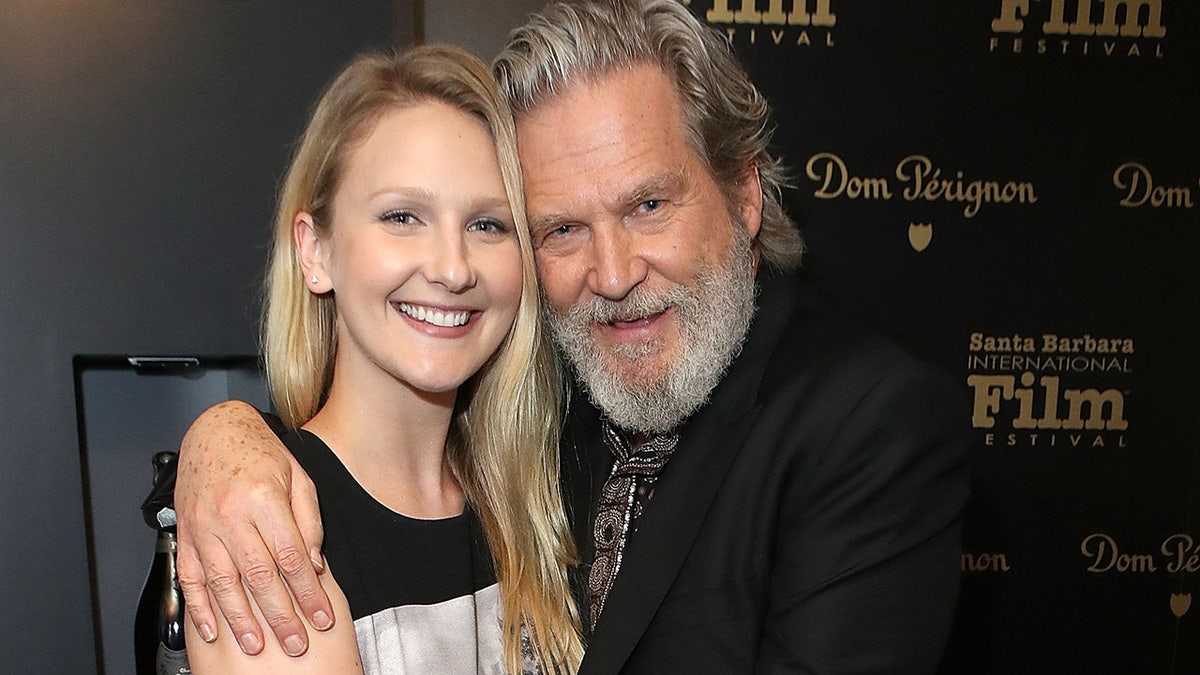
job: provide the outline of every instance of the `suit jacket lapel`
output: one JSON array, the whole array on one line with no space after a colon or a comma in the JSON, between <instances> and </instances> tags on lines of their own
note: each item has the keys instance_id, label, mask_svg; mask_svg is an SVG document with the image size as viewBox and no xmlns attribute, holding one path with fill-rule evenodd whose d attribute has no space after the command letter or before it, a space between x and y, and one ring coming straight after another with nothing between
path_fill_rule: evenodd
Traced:
<instances>
[{"instance_id":1,"label":"suit jacket lapel","mask_svg":"<svg viewBox=\"0 0 1200 675\"><path fill-rule=\"evenodd\" d=\"M765 285L759 312L742 353L713 394L712 401L685 423L676 450L655 487L654 495L624 553L622 564L591 638L579 674L618 673L649 624L678 573L732 461L739 452L759 408L756 396L766 363L773 352L795 301L790 289L779 288L791 281L789 277ZM598 432L588 443L603 445ZM593 445L591 455L608 450ZM590 560L590 541L587 548Z\"/></svg>"}]
</instances>

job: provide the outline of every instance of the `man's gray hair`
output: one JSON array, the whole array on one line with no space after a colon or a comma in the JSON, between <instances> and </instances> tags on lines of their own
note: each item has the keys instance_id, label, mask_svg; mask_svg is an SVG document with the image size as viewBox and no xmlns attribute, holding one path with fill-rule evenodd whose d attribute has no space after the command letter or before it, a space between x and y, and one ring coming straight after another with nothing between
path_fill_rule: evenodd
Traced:
<instances>
[{"instance_id":1,"label":"man's gray hair","mask_svg":"<svg viewBox=\"0 0 1200 675\"><path fill-rule=\"evenodd\" d=\"M511 34L508 44L493 63L493 70L516 117L563 93L574 82L596 81L613 72L641 65L657 65L674 80L691 143L722 190L731 215L737 217L741 199L738 187L751 165L757 168L762 194L762 224L757 240L763 261L777 268L791 271L799 266L804 244L798 229L782 208L782 189L788 186L786 168L768 149L772 132L769 105L749 79L726 39L704 25L676 0L588 0L573 3L553 2Z\"/></svg>"}]
</instances>

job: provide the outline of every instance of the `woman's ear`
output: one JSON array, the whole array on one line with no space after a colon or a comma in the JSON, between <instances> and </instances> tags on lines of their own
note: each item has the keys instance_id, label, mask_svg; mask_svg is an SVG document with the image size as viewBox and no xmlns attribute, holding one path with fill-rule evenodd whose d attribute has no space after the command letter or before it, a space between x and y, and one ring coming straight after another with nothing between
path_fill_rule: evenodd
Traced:
<instances>
[{"instance_id":1,"label":"woman's ear","mask_svg":"<svg viewBox=\"0 0 1200 675\"><path fill-rule=\"evenodd\" d=\"M319 295L333 290L333 284L327 270L326 249L316 231L312 216L306 212L300 212L295 217L293 224L293 233L298 253L300 266L305 278L304 283L312 293Z\"/></svg>"}]
</instances>

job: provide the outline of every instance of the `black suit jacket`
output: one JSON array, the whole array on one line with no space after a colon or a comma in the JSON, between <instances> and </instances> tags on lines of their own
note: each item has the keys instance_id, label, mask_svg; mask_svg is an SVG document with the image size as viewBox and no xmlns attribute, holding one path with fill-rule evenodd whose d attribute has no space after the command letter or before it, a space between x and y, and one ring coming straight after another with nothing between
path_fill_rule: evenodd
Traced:
<instances>
[{"instance_id":1,"label":"black suit jacket","mask_svg":"<svg viewBox=\"0 0 1200 675\"><path fill-rule=\"evenodd\" d=\"M801 300L793 278L762 273L759 310L743 350L707 405L683 425L680 441L625 552L621 569L589 641L580 673L932 673L936 668L951 622L958 584L960 518L968 487L964 457L968 426L960 390L889 342L820 313ZM590 561L595 499L613 461L599 434L599 413L579 395L570 410L563 464L568 499L585 564Z\"/></svg>"}]
</instances>

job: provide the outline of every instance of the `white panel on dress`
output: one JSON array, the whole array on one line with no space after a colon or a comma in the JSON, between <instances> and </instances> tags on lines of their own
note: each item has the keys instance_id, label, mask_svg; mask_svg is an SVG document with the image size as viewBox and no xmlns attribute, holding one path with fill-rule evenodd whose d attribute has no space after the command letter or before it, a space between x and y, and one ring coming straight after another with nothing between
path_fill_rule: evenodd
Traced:
<instances>
[{"instance_id":1,"label":"white panel on dress","mask_svg":"<svg viewBox=\"0 0 1200 675\"><path fill-rule=\"evenodd\" d=\"M449 675L504 674L499 585L493 584L475 593L432 605L409 605L388 609L354 621L356 635L365 675L424 675L433 673Z\"/></svg>"}]
</instances>

